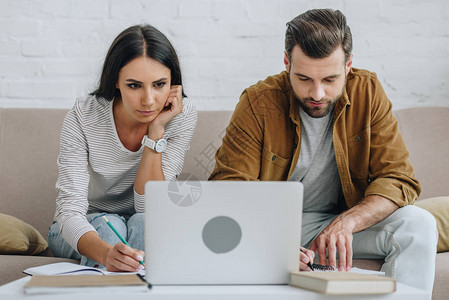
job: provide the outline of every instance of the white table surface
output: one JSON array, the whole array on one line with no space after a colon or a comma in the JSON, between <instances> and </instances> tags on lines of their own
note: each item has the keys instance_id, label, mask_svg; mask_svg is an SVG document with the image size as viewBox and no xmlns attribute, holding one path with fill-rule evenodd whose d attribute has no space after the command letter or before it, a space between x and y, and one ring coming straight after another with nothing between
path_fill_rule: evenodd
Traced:
<instances>
[{"instance_id":1,"label":"white table surface","mask_svg":"<svg viewBox=\"0 0 449 300\"><path fill-rule=\"evenodd\" d=\"M208 300L212 299L217 300L229 299L236 300L265 300L269 299L282 300L305 299L310 300L333 299L337 300L350 299L402 300L427 299L432 298L428 294L421 290L412 287L397 283L397 290L394 294L361 296L360 295L350 296L333 296L325 295L285 285L272 285L210 286L156 286L147 292L127 294L108 294L106 288L104 293L96 294L91 293L30 295L24 294L23 288L26 283L31 277L29 276L4 285L0 287L0 300L18 299L41 300L63 299L66 300L85 300L90 299L99 300L103 299L108 300L127 300L131 299L168 300Z\"/></svg>"}]
</instances>

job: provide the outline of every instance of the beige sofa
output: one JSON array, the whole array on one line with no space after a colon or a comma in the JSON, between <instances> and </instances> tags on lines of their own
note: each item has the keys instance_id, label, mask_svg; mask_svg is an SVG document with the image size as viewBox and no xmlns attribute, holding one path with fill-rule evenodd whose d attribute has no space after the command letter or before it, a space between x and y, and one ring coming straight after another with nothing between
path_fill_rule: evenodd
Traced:
<instances>
[{"instance_id":1,"label":"beige sofa","mask_svg":"<svg viewBox=\"0 0 449 300\"><path fill-rule=\"evenodd\" d=\"M25 109L1 108L0 116L0 213L12 215L34 226L45 238L55 210L55 184L57 177L56 161L58 153L60 129L67 110L51 109ZM416 175L422 184L423 189L420 199L438 196L449 196L449 184L447 180L449 167L449 108L415 108L395 112L402 132L411 154L411 160L415 168ZM185 163L183 171L184 176L192 175L198 179L206 180L213 167L215 150L221 145L221 140L231 114L229 111L211 111L209 112L200 112L197 127ZM48 250L38 256L16 255L0 255L0 285L25 276L22 272L25 268L54 262L67 260L53 257ZM449 293L449 252L437 254L435 283L433 299L445 299ZM354 266L373 269L380 269L381 261L354 261ZM409 262L414 265L420 262Z\"/></svg>"}]
</instances>

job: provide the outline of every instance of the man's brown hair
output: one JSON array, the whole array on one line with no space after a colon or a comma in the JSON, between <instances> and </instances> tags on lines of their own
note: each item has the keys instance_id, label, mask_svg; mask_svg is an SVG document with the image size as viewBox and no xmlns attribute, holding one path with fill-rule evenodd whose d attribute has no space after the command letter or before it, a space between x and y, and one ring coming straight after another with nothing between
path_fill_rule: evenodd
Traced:
<instances>
[{"instance_id":1,"label":"man's brown hair","mask_svg":"<svg viewBox=\"0 0 449 300\"><path fill-rule=\"evenodd\" d=\"M328 56L341 45L345 54L345 62L347 62L352 51L352 35L349 27L346 22L346 17L339 10L325 9L312 9L296 17L287 23L287 27L285 39L285 50L289 59L291 59L291 53L295 45L299 45L301 49L308 57L315 58L323 58Z\"/></svg>"}]
</instances>

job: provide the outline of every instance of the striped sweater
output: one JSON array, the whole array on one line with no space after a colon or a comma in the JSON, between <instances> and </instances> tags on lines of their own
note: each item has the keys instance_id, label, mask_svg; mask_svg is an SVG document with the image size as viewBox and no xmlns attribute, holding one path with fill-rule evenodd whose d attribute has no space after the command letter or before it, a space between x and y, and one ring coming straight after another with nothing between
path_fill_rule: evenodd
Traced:
<instances>
[{"instance_id":1,"label":"striped sweater","mask_svg":"<svg viewBox=\"0 0 449 300\"><path fill-rule=\"evenodd\" d=\"M56 186L57 195L55 219L58 223L63 237L73 249L77 250L77 243L81 236L87 232L95 230L86 219L86 214L97 212L114 213L125 216L130 216L136 213L144 211L144 195L140 195L135 192L133 187L144 145L138 151L133 152L125 148L119 139L113 117L113 101L108 101L100 97L90 96L85 99L78 99L65 118L62 129L60 143L60 151L57 163L59 174ZM188 99L183 99L183 108L182 112L166 124L163 138L167 139L167 148L162 154L162 168L166 180L175 180L181 172L185 156L188 150L197 120L197 111Z\"/></svg>"}]
</instances>

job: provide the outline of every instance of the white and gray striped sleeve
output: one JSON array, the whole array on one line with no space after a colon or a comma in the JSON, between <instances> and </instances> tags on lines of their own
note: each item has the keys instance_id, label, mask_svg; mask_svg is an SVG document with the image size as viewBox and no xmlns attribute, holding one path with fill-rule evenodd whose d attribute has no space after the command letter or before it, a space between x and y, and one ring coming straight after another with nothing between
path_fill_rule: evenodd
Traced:
<instances>
[{"instance_id":1,"label":"white and gray striped sleeve","mask_svg":"<svg viewBox=\"0 0 449 300\"><path fill-rule=\"evenodd\" d=\"M77 102L74 107L70 110L65 118L61 132L60 147L60 152L57 163L59 173L56 185L57 196L56 205L56 220L59 224L61 235L72 248L78 251L77 244L80 237L87 232L96 230L90 224L85 217L88 209L88 186L89 182L88 159L88 147L86 139L82 129L82 123L81 114Z\"/></svg>"},{"instance_id":2,"label":"white and gray striped sleeve","mask_svg":"<svg viewBox=\"0 0 449 300\"><path fill-rule=\"evenodd\" d=\"M182 171L185 157L189 149L191 140L194 132L198 117L197 111L193 104L188 99L184 99L183 111L177 116L166 126L167 140L167 146L162 155L162 167L165 179L166 181L175 181ZM135 210L139 213L144 212L145 200L145 195L140 195L134 191Z\"/></svg>"}]
</instances>

